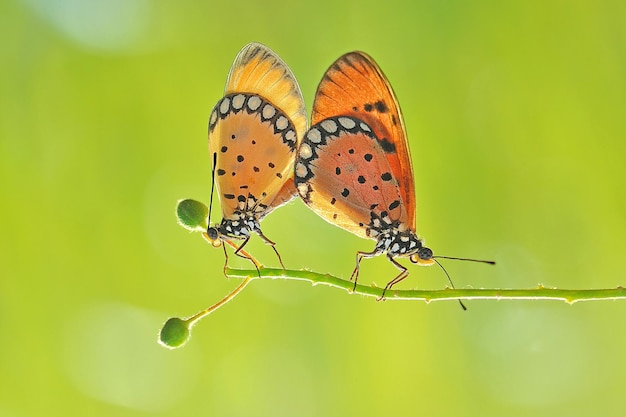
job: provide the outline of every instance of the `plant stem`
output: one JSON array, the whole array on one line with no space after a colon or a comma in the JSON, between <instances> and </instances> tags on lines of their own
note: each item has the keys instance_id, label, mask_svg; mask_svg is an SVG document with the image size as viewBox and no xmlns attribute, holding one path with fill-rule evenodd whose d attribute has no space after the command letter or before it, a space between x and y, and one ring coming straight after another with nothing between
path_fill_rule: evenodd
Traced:
<instances>
[{"instance_id":1,"label":"plant stem","mask_svg":"<svg viewBox=\"0 0 626 417\"><path fill-rule=\"evenodd\" d=\"M440 290L388 290L385 295L385 300L421 300L426 302L446 300L474 300L478 299L491 300L560 300L571 304L582 301L626 299L626 289L621 286L610 289L584 289L576 290L568 289L546 288L540 285L535 288L523 289L455 289L447 288ZM286 270L269 268L260 268L260 278L256 270L249 270L226 268L227 275L232 278L259 279L280 279L304 281L308 281L315 285L321 284L343 289L352 293L353 282L335 277L331 275L307 271ZM353 293L361 295L379 298L382 294L383 289L359 284Z\"/></svg>"},{"instance_id":2,"label":"plant stem","mask_svg":"<svg viewBox=\"0 0 626 417\"><path fill-rule=\"evenodd\" d=\"M230 293L221 300L210 307L204 310L199 312L192 316L184 320L184 321L188 323L189 328L193 327L197 322L234 298L237 294L243 290L252 279L259 277L256 274L245 277L244 281L238 286Z\"/></svg>"}]
</instances>

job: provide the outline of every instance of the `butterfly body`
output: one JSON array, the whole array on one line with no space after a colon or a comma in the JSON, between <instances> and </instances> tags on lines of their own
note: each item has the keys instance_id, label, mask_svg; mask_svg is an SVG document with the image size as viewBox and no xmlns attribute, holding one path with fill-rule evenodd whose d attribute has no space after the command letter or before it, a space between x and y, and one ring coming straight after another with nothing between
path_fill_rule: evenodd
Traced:
<instances>
[{"instance_id":1,"label":"butterfly body","mask_svg":"<svg viewBox=\"0 0 626 417\"><path fill-rule=\"evenodd\" d=\"M274 245L261 231L260 221L273 210L294 198L296 193L292 178L295 153L307 125L304 103L300 89L292 73L283 61L268 48L260 44L252 43L243 48L237 56L228 77L225 96L214 106L209 119L209 151L213 161L214 180L221 205L223 218L219 224L209 225L206 236L215 247L225 242L234 247L236 255L241 255L242 249L248 241L252 233L259 235L267 244ZM249 255L245 256L258 267L258 263ZM232 240L244 240L240 245L234 244ZM280 256L274 248L280 262Z\"/></svg>"}]
</instances>

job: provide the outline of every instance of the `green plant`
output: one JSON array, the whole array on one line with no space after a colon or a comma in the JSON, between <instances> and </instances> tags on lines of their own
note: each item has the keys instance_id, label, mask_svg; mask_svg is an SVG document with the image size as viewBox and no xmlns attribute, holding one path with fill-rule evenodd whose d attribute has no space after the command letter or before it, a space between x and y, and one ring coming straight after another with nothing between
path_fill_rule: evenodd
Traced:
<instances>
[{"instance_id":1,"label":"green plant","mask_svg":"<svg viewBox=\"0 0 626 417\"><path fill-rule=\"evenodd\" d=\"M224 272L229 277L244 280L228 295L210 307L186 319L170 318L164 324L159 336L159 344L171 349L183 346L191 336L191 329L198 321L207 316L231 300L253 280L272 279L282 279L298 281L307 281L315 285L321 284L345 290L349 293L378 298L382 296L383 288L358 284L355 288L353 282L330 275L303 270L299 271L270 268L264 268L245 270L225 267ZM385 300L420 300L428 303L434 301L457 300L559 300L571 304L583 301L626 299L626 289L621 286L611 289L584 289L578 290L550 288L539 285L535 288L523 289L453 289L448 287L440 290L388 290L385 295ZM196 232L206 233L208 209L203 203L188 199L179 201L177 208L178 221L184 228Z\"/></svg>"}]
</instances>

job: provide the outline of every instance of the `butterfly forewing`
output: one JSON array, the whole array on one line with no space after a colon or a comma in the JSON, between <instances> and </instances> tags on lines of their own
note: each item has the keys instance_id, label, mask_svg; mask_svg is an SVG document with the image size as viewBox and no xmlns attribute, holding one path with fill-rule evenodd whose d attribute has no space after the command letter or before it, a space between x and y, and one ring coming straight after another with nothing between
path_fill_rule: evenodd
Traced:
<instances>
[{"instance_id":1,"label":"butterfly forewing","mask_svg":"<svg viewBox=\"0 0 626 417\"><path fill-rule=\"evenodd\" d=\"M290 69L279 56L266 46L258 43L249 43L239 52L232 66L226 83L225 94L240 92L254 93L261 96L281 110L293 122L300 141L307 127L307 116L302 93L294 75Z\"/></svg>"},{"instance_id":2,"label":"butterfly forewing","mask_svg":"<svg viewBox=\"0 0 626 417\"><path fill-rule=\"evenodd\" d=\"M373 59L363 52L352 52L342 56L329 67L318 86L312 110L312 125L332 116L346 115L355 117L367 123L376 135L387 159L393 176L397 180L402 200L402 205L406 207L408 227L415 231L415 192L412 166L403 119L396 97L387 79Z\"/></svg>"}]
</instances>

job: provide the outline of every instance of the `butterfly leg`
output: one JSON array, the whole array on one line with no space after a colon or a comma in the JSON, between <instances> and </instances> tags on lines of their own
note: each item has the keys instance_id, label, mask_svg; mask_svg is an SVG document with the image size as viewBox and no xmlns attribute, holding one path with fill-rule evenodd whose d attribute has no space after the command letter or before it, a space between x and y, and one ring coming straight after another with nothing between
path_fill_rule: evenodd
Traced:
<instances>
[{"instance_id":1,"label":"butterfly leg","mask_svg":"<svg viewBox=\"0 0 626 417\"><path fill-rule=\"evenodd\" d=\"M397 276L386 285L382 292L381 297L376 300L381 301L385 299L385 293L394 285L405 279L409 274L408 269L399 263L391 256L387 253L387 257L393 265L401 271Z\"/></svg>"},{"instance_id":2,"label":"butterfly leg","mask_svg":"<svg viewBox=\"0 0 626 417\"><path fill-rule=\"evenodd\" d=\"M363 258L371 258L376 256L380 254L379 250L375 250L371 252L367 252L357 251L356 256L356 265L351 275L350 280L351 282L354 277L354 285L352 291L353 293L356 289L357 283L360 267L360 263Z\"/></svg>"},{"instance_id":3,"label":"butterfly leg","mask_svg":"<svg viewBox=\"0 0 626 417\"><path fill-rule=\"evenodd\" d=\"M265 243L271 246L277 257L283 270L285 270L286 269L284 265L281 257L279 253L275 247L275 242L274 242L269 239L259 230L256 232L259 236L264 242Z\"/></svg>"},{"instance_id":4,"label":"butterfly leg","mask_svg":"<svg viewBox=\"0 0 626 417\"><path fill-rule=\"evenodd\" d=\"M224 253L225 259L223 270L224 276L228 278L226 271L228 264L228 256L225 245L222 245Z\"/></svg>"},{"instance_id":5,"label":"butterfly leg","mask_svg":"<svg viewBox=\"0 0 626 417\"><path fill-rule=\"evenodd\" d=\"M246 259L253 263L257 272L257 273L260 278L260 270L261 266L259 262L251 255L246 251L242 249L246 245L250 238L250 236L247 236L242 244L238 246L233 242L231 240L227 240L228 244L235 249L234 254L242 258Z\"/></svg>"}]
</instances>

